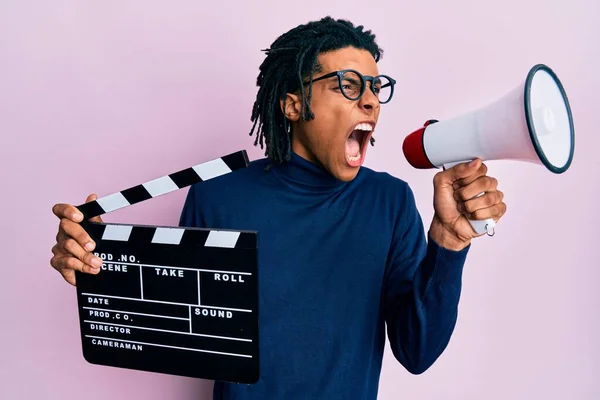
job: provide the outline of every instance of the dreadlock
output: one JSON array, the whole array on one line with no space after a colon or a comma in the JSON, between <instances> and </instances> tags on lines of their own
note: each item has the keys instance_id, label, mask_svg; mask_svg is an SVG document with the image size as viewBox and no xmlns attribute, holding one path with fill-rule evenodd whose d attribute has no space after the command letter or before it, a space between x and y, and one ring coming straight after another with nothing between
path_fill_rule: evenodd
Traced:
<instances>
[{"instance_id":1,"label":"dreadlock","mask_svg":"<svg viewBox=\"0 0 600 400\"><path fill-rule=\"evenodd\" d=\"M327 17L297 26L276 39L268 49L263 50L267 56L260 66L257 81L258 90L251 116L253 124L250 135L256 134L255 146L259 144L263 150L266 141L265 155L274 162L281 163L291 158L291 127L280 107L280 100L288 93L300 89L302 101L302 120L313 120L314 115L310 107L312 92L312 74L322 71L316 57L321 53L332 51L351 46L363 50L369 51L377 62L381 59L383 52L375 42L375 36L370 30L364 31L363 25L355 26L349 21ZM304 83L305 77L310 77L307 95Z\"/></svg>"}]
</instances>

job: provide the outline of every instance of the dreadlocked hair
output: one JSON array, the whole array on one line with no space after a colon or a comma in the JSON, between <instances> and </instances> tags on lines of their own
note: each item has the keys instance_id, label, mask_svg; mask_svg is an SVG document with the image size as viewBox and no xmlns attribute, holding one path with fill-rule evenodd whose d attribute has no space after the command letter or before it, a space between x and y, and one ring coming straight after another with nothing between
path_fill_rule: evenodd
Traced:
<instances>
[{"instance_id":1,"label":"dreadlocked hair","mask_svg":"<svg viewBox=\"0 0 600 400\"><path fill-rule=\"evenodd\" d=\"M263 150L266 142L265 154L272 162L281 163L289 160L291 156L291 127L280 107L280 101L286 94L300 89L302 101L301 117L303 121L315 119L310 106L312 91L312 74L322 71L316 60L319 54L348 47L369 51L378 63L384 52L375 42L375 35L361 25L355 27L350 21L328 17L320 20L297 26L276 39L268 49L263 50L267 55L260 67L256 83L259 88L252 111L251 118L253 125L249 135L256 134L255 146L259 144ZM308 93L306 91L304 81L309 76ZM372 145L375 139L371 139Z\"/></svg>"}]
</instances>

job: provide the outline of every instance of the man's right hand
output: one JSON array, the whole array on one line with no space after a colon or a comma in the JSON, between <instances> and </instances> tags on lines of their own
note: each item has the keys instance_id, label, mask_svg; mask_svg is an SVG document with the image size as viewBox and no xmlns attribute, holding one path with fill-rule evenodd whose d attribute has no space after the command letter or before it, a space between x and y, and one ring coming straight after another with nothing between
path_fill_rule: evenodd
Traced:
<instances>
[{"instance_id":1,"label":"man's right hand","mask_svg":"<svg viewBox=\"0 0 600 400\"><path fill-rule=\"evenodd\" d=\"M63 277L67 282L74 286L76 285L75 278L75 271L79 271L85 273L96 274L100 272L100 268L103 261L92 253L95 247L94 242L80 224L83 218L83 216L75 206L67 204L55 204L52 209L53 213L59 218L60 222L55 244L52 249L53 256L50 263ZM91 194L86 198L86 203L97 199L96 194ZM92 222L102 222L100 216L88 219Z\"/></svg>"}]
</instances>

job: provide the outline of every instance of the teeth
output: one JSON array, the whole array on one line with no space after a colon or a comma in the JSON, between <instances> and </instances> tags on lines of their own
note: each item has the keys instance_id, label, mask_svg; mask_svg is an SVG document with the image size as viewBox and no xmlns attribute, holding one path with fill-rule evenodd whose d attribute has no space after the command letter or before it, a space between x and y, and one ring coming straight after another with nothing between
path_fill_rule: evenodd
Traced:
<instances>
[{"instance_id":1,"label":"teeth","mask_svg":"<svg viewBox=\"0 0 600 400\"><path fill-rule=\"evenodd\" d=\"M361 155L360 151L356 156L347 155L349 156L347 156L350 161L358 161L360 159Z\"/></svg>"},{"instance_id":2,"label":"teeth","mask_svg":"<svg viewBox=\"0 0 600 400\"><path fill-rule=\"evenodd\" d=\"M373 128L371 124L367 123L358 123L354 129L354 130L371 131L373 130Z\"/></svg>"}]
</instances>

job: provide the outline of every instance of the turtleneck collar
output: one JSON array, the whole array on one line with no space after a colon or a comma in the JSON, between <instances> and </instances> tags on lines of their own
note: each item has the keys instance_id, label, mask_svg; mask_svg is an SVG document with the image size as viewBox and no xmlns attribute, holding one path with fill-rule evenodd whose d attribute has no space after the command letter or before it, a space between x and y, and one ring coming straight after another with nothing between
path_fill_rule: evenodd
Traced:
<instances>
[{"instance_id":1,"label":"turtleneck collar","mask_svg":"<svg viewBox=\"0 0 600 400\"><path fill-rule=\"evenodd\" d=\"M280 164L274 164L270 165L270 169L275 176L290 185L299 189L303 189L315 191L334 191L342 188L347 183L337 179L322 167L305 159L292 151L291 159L287 162Z\"/></svg>"}]
</instances>

